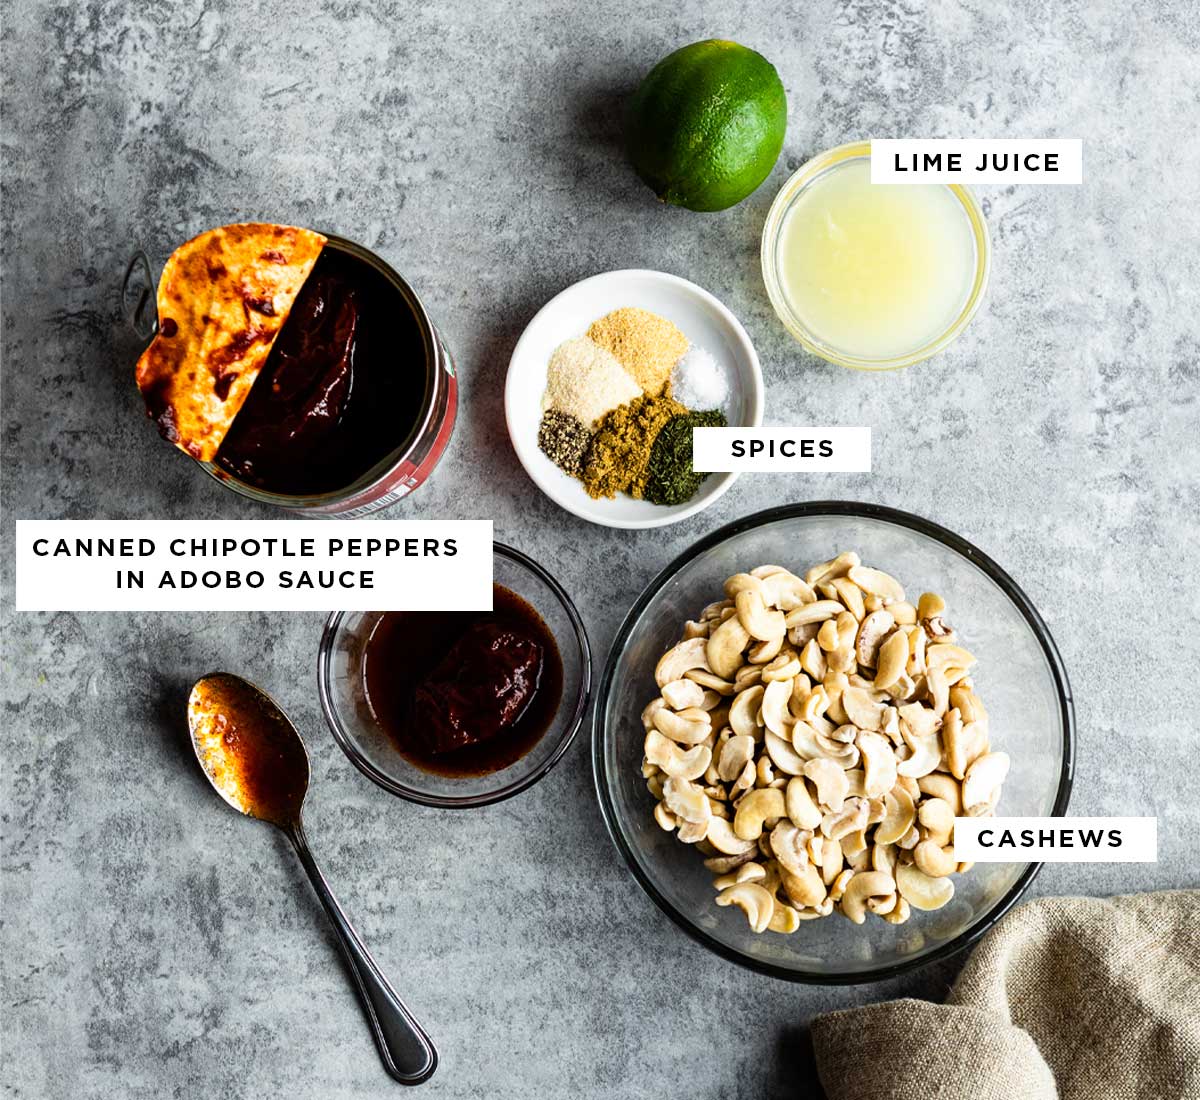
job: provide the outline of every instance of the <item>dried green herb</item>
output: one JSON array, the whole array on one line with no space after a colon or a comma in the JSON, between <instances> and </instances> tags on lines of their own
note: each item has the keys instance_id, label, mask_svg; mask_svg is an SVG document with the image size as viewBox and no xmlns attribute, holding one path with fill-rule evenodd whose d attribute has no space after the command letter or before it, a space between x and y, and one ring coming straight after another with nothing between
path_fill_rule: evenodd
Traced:
<instances>
[{"instance_id":1,"label":"dried green herb","mask_svg":"<svg viewBox=\"0 0 1200 1100\"><path fill-rule=\"evenodd\" d=\"M696 427L724 427L728 424L725 416L719 409L703 412L691 412L674 417L660 430L651 450L644 498L658 505L678 505L692 498L708 474L694 472L692 465L692 429Z\"/></svg>"}]
</instances>

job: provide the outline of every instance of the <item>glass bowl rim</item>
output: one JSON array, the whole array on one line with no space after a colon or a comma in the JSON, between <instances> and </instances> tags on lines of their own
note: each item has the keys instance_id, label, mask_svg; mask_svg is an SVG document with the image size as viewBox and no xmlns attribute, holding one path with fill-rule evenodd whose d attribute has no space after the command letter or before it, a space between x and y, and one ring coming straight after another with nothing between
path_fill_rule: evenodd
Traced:
<instances>
[{"instance_id":1,"label":"glass bowl rim","mask_svg":"<svg viewBox=\"0 0 1200 1100\"><path fill-rule=\"evenodd\" d=\"M953 193L970 221L978 252L971 291L962 309L944 331L918 348L901 355L878 359L857 356L825 343L786 308L786 299L779 285L776 247L785 217L798 196L829 169L848 160L870 158L871 141L856 141L833 147L811 157L787 178L769 207L760 240L760 265L769 300L777 317L792 337L810 353L831 364L869 372L895 370L914 365L938 354L956 340L971 322L985 297L990 278L991 256L990 235L982 207L972 190L964 184L941 184Z\"/></svg>"},{"instance_id":2,"label":"glass bowl rim","mask_svg":"<svg viewBox=\"0 0 1200 1100\"><path fill-rule=\"evenodd\" d=\"M318 651L317 674L320 705L330 732L352 764L379 786L397 796L419 804L450 809L474 808L506 800L525 790L543 778L565 754L576 737L591 697L592 681L592 662L590 642L583 622L573 602L560 583L544 568L525 554L499 541L493 541L493 552L530 572L551 590L571 624L581 666L580 685L573 712L565 725L553 750L540 765L497 790L477 795L437 795L402 783L384 773L361 754L345 731L332 701L329 680L333 644L347 611L330 612L323 629ZM555 639L562 646L562 639Z\"/></svg>"},{"instance_id":3,"label":"glass bowl rim","mask_svg":"<svg viewBox=\"0 0 1200 1100\"><path fill-rule=\"evenodd\" d=\"M779 520L816 516L846 516L879 519L933 538L980 568L1004 592L1031 628L1050 667L1063 720L1063 761L1051 816L1065 816L1073 781L1076 728L1072 693L1063 661L1042 617L1020 587L1000 566L968 541L928 519L887 506L849 501L818 501L785 505L759 511L718 528L676 557L649 582L627 614L615 636L598 687L593 716L592 758L593 779L607 832L641 888L672 921L698 943L731 962L772 977L803 984L824 985L858 985L890 979L950 957L973 945L1018 902L1041 869L1041 863L1028 863L1007 892L984 918L927 954L854 973L795 970L746 955L711 936L668 901L638 863L617 824L614 804L604 781L603 734L602 724L618 660L633 628L650 602L685 565L732 537Z\"/></svg>"}]
</instances>

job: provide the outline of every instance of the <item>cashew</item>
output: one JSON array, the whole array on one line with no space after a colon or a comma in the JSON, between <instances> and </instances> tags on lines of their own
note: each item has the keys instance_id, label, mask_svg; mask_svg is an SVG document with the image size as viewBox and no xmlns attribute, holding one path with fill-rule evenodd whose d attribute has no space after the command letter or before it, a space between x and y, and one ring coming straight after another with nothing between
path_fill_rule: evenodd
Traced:
<instances>
[{"instance_id":1,"label":"cashew","mask_svg":"<svg viewBox=\"0 0 1200 1100\"><path fill-rule=\"evenodd\" d=\"M843 870L844 858L841 842L831 838L823 838L821 850L821 864L822 878L827 887L831 885Z\"/></svg>"},{"instance_id":2,"label":"cashew","mask_svg":"<svg viewBox=\"0 0 1200 1100\"><path fill-rule=\"evenodd\" d=\"M855 650L858 664L871 669L876 666L879 648L884 638L896 623L893 616L888 610L878 610L863 618L856 637Z\"/></svg>"},{"instance_id":3,"label":"cashew","mask_svg":"<svg viewBox=\"0 0 1200 1100\"><path fill-rule=\"evenodd\" d=\"M769 930L786 934L794 933L799 927L801 920L799 912L795 909L782 903L776 898L771 919L768 925Z\"/></svg>"},{"instance_id":4,"label":"cashew","mask_svg":"<svg viewBox=\"0 0 1200 1100\"><path fill-rule=\"evenodd\" d=\"M877 871L856 873L846 886L840 902L840 911L854 923L861 924L865 921L865 906L867 899L888 897L896 891L897 883L890 875Z\"/></svg>"},{"instance_id":5,"label":"cashew","mask_svg":"<svg viewBox=\"0 0 1200 1100\"><path fill-rule=\"evenodd\" d=\"M918 618L923 621L941 615L946 609L945 601L939 595L926 592L920 597L917 607Z\"/></svg>"},{"instance_id":6,"label":"cashew","mask_svg":"<svg viewBox=\"0 0 1200 1100\"><path fill-rule=\"evenodd\" d=\"M939 725L938 715L932 710L919 703L911 703L898 708L901 731L910 745L915 741L924 740L936 733Z\"/></svg>"},{"instance_id":7,"label":"cashew","mask_svg":"<svg viewBox=\"0 0 1200 1100\"><path fill-rule=\"evenodd\" d=\"M966 813L972 817L972 809L992 805L1009 770L1010 760L1007 754L1000 752L988 754L979 758L967 769L962 785L962 801Z\"/></svg>"},{"instance_id":8,"label":"cashew","mask_svg":"<svg viewBox=\"0 0 1200 1100\"><path fill-rule=\"evenodd\" d=\"M660 688L667 683L680 679L688 671L694 669L710 669L706 657L707 639L697 637L680 642L659 659L655 672L655 678Z\"/></svg>"},{"instance_id":9,"label":"cashew","mask_svg":"<svg viewBox=\"0 0 1200 1100\"><path fill-rule=\"evenodd\" d=\"M940 762L941 753L937 734L917 742L910 757L897 765L897 771L898 775L920 779L934 771Z\"/></svg>"},{"instance_id":10,"label":"cashew","mask_svg":"<svg viewBox=\"0 0 1200 1100\"><path fill-rule=\"evenodd\" d=\"M940 717L944 715L949 705L949 687L944 670L936 668L927 668L926 677L926 689L932 709L936 716Z\"/></svg>"},{"instance_id":11,"label":"cashew","mask_svg":"<svg viewBox=\"0 0 1200 1100\"><path fill-rule=\"evenodd\" d=\"M961 682L950 689L949 698L950 706L959 709L964 725L968 725L977 721L986 720L987 713L978 697L970 687L965 687Z\"/></svg>"},{"instance_id":12,"label":"cashew","mask_svg":"<svg viewBox=\"0 0 1200 1100\"><path fill-rule=\"evenodd\" d=\"M849 569L860 564L859 555L853 551L847 551L839 554L834 558L814 566L807 571L804 578L808 584L815 585L824 581L829 581L845 575Z\"/></svg>"},{"instance_id":13,"label":"cashew","mask_svg":"<svg viewBox=\"0 0 1200 1100\"><path fill-rule=\"evenodd\" d=\"M802 669L798 656L790 650L787 654L781 654L775 658L763 668L761 676L764 683L779 681L786 681L791 689L794 678L802 673Z\"/></svg>"},{"instance_id":14,"label":"cashew","mask_svg":"<svg viewBox=\"0 0 1200 1100\"><path fill-rule=\"evenodd\" d=\"M667 807L676 818L697 824L708 822L712 815L708 799L700 787L687 780L669 778L663 785L664 801Z\"/></svg>"},{"instance_id":15,"label":"cashew","mask_svg":"<svg viewBox=\"0 0 1200 1100\"><path fill-rule=\"evenodd\" d=\"M781 641L787 632L784 614L780 611L767 607L761 592L745 590L737 593L735 604L738 618L749 636L759 641Z\"/></svg>"},{"instance_id":16,"label":"cashew","mask_svg":"<svg viewBox=\"0 0 1200 1100\"><path fill-rule=\"evenodd\" d=\"M798 754L787 740L768 730L765 735L765 745L772 764L781 772L789 776L798 776L802 774L806 763L805 759Z\"/></svg>"},{"instance_id":17,"label":"cashew","mask_svg":"<svg viewBox=\"0 0 1200 1100\"><path fill-rule=\"evenodd\" d=\"M829 887L828 897L836 903L840 902L850 882L856 873L855 868L847 868L838 873Z\"/></svg>"},{"instance_id":18,"label":"cashew","mask_svg":"<svg viewBox=\"0 0 1200 1100\"><path fill-rule=\"evenodd\" d=\"M871 850L871 865L874 870L881 871L893 876L897 862L897 854L898 850L894 844L885 844L875 843Z\"/></svg>"},{"instance_id":19,"label":"cashew","mask_svg":"<svg viewBox=\"0 0 1200 1100\"><path fill-rule=\"evenodd\" d=\"M756 784L760 787L772 786L775 778L771 761L769 756L762 756L757 760L756 767Z\"/></svg>"},{"instance_id":20,"label":"cashew","mask_svg":"<svg viewBox=\"0 0 1200 1100\"><path fill-rule=\"evenodd\" d=\"M677 711L691 707L699 707L704 699L704 689L694 681L683 678L678 680L671 681L661 686L661 694L668 706Z\"/></svg>"},{"instance_id":21,"label":"cashew","mask_svg":"<svg viewBox=\"0 0 1200 1100\"><path fill-rule=\"evenodd\" d=\"M827 672L827 664L824 651L820 647L819 642L815 638L808 641L801 650L800 661L803 671L815 681L823 680Z\"/></svg>"},{"instance_id":22,"label":"cashew","mask_svg":"<svg viewBox=\"0 0 1200 1100\"><path fill-rule=\"evenodd\" d=\"M931 877L914 864L899 864L896 869L896 885L902 895L912 907L925 911L940 909L950 901L954 893L954 882L948 877Z\"/></svg>"},{"instance_id":23,"label":"cashew","mask_svg":"<svg viewBox=\"0 0 1200 1100\"><path fill-rule=\"evenodd\" d=\"M644 731L648 731L655 728L654 721L654 717L657 712L667 707L666 701L662 697L657 697L648 703L641 713L641 720Z\"/></svg>"},{"instance_id":24,"label":"cashew","mask_svg":"<svg viewBox=\"0 0 1200 1100\"><path fill-rule=\"evenodd\" d=\"M677 823L676 819L663 802L659 801L656 805L654 812L654 818L658 825L665 831L670 832L674 830Z\"/></svg>"},{"instance_id":25,"label":"cashew","mask_svg":"<svg viewBox=\"0 0 1200 1100\"><path fill-rule=\"evenodd\" d=\"M855 829L838 838L846 861L857 869L863 869L869 861L869 849L866 834L866 825L862 827Z\"/></svg>"},{"instance_id":26,"label":"cashew","mask_svg":"<svg viewBox=\"0 0 1200 1100\"><path fill-rule=\"evenodd\" d=\"M909 655L909 642L906 634L897 629L879 646L877 670L874 686L877 691L889 689L904 673Z\"/></svg>"},{"instance_id":27,"label":"cashew","mask_svg":"<svg viewBox=\"0 0 1200 1100\"><path fill-rule=\"evenodd\" d=\"M768 926L774 911L774 900L767 891L755 883L749 882L733 886L721 892L716 899L716 905L724 907L733 905L741 909L745 914L752 930L757 933L764 931Z\"/></svg>"},{"instance_id":28,"label":"cashew","mask_svg":"<svg viewBox=\"0 0 1200 1100\"><path fill-rule=\"evenodd\" d=\"M960 783L947 774L937 773L918 778L918 785L921 792L934 798L940 799L948 803L953 811L953 816L958 816L962 814L963 807Z\"/></svg>"},{"instance_id":29,"label":"cashew","mask_svg":"<svg viewBox=\"0 0 1200 1100\"><path fill-rule=\"evenodd\" d=\"M819 827L823 815L812 798L804 778L799 775L788 780L785 796L785 810L788 817L797 828L803 830L814 830Z\"/></svg>"},{"instance_id":30,"label":"cashew","mask_svg":"<svg viewBox=\"0 0 1200 1100\"><path fill-rule=\"evenodd\" d=\"M946 669L951 667L963 669L970 669L976 662L976 658L971 653L959 646L945 642L938 642L928 646L926 652L926 661L928 669Z\"/></svg>"},{"instance_id":31,"label":"cashew","mask_svg":"<svg viewBox=\"0 0 1200 1100\"><path fill-rule=\"evenodd\" d=\"M953 847L942 848L932 840L923 840L913 849L914 863L922 872L932 877L944 877L955 872L958 862L955 857Z\"/></svg>"},{"instance_id":32,"label":"cashew","mask_svg":"<svg viewBox=\"0 0 1200 1100\"><path fill-rule=\"evenodd\" d=\"M729 681L736 673L742 662L741 657L750 640L750 636L736 614L727 619L714 629L707 640L705 652L709 668L716 675Z\"/></svg>"},{"instance_id":33,"label":"cashew","mask_svg":"<svg viewBox=\"0 0 1200 1100\"><path fill-rule=\"evenodd\" d=\"M734 833L743 840L755 840L762 834L765 823L769 821L773 824L786 814L784 793L777 788L766 787L755 789L746 794L739 803L734 818Z\"/></svg>"},{"instance_id":34,"label":"cashew","mask_svg":"<svg viewBox=\"0 0 1200 1100\"><path fill-rule=\"evenodd\" d=\"M741 774L733 783L730 789L730 796L732 800L754 786L757 776L757 769L755 761L751 758L746 764Z\"/></svg>"},{"instance_id":35,"label":"cashew","mask_svg":"<svg viewBox=\"0 0 1200 1100\"><path fill-rule=\"evenodd\" d=\"M706 669L692 669L685 673L685 678L692 680L705 688L723 696L733 695L735 691L735 686L721 677Z\"/></svg>"},{"instance_id":36,"label":"cashew","mask_svg":"<svg viewBox=\"0 0 1200 1100\"><path fill-rule=\"evenodd\" d=\"M796 875L803 874L804 867L809 863L806 846L809 834L803 833L788 821L780 821L770 833L770 848L780 865L787 871Z\"/></svg>"},{"instance_id":37,"label":"cashew","mask_svg":"<svg viewBox=\"0 0 1200 1100\"><path fill-rule=\"evenodd\" d=\"M848 790L848 782L842 768L832 761L822 758L807 760L803 772L805 777L812 780L816 786L819 804L829 811L835 812L841 810Z\"/></svg>"},{"instance_id":38,"label":"cashew","mask_svg":"<svg viewBox=\"0 0 1200 1100\"><path fill-rule=\"evenodd\" d=\"M757 685L761 682L763 667L748 664L739 669L734 681L732 694L736 694L750 687Z\"/></svg>"},{"instance_id":39,"label":"cashew","mask_svg":"<svg viewBox=\"0 0 1200 1100\"><path fill-rule=\"evenodd\" d=\"M819 905L826 898L826 886L814 865L806 864L800 873L794 874L781 866L782 888L792 902L801 907Z\"/></svg>"},{"instance_id":40,"label":"cashew","mask_svg":"<svg viewBox=\"0 0 1200 1100\"><path fill-rule=\"evenodd\" d=\"M951 803L939 797L932 797L923 801L918 809L918 819L924 830L925 839L941 847L950 843L954 829L955 813Z\"/></svg>"},{"instance_id":41,"label":"cashew","mask_svg":"<svg viewBox=\"0 0 1200 1100\"><path fill-rule=\"evenodd\" d=\"M723 587L727 598L736 604L736 597L741 593L750 592L762 599L764 598L764 583L761 577L753 574L739 573L731 576L726 580Z\"/></svg>"},{"instance_id":42,"label":"cashew","mask_svg":"<svg viewBox=\"0 0 1200 1100\"><path fill-rule=\"evenodd\" d=\"M762 685L754 685L738 693L730 707L729 723L737 735L750 736L752 740L757 739L759 732L757 717L765 690Z\"/></svg>"},{"instance_id":43,"label":"cashew","mask_svg":"<svg viewBox=\"0 0 1200 1100\"><path fill-rule=\"evenodd\" d=\"M676 835L678 840L687 844L695 844L705 840L707 831L707 822L699 822L679 821Z\"/></svg>"},{"instance_id":44,"label":"cashew","mask_svg":"<svg viewBox=\"0 0 1200 1100\"><path fill-rule=\"evenodd\" d=\"M754 754L754 739L751 735L738 733L723 744L718 760L718 774L721 781L730 783L737 779Z\"/></svg>"},{"instance_id":45,"label":"cashew","mask_svg":"<svg viewBox=\"0 0 1200 1100\"><path fill-rule=\"evenodd\" d=\"M877 732L883 729L885 705L875 701L869 692L860 687L847 687L842 693L841 698L842 704L851 722L860 729Z\"/></svg>"},{"instance_id":46,"label":"cashew","mask_svg":"<svg viewBox=\"0 0 1200 1100\"><path fill-rule=\"evenodd\" d=\"M763 579L763 593L767 603L786 613L802 605L816 601L816 595L811 586L800 578L784 569Z\"/></svg>"},{"instance_id":47,"label":"cashew","mask_svg":"<svg viewBox=\"0 0 1200 1100\"><path fill-rule=\"evenodd\" d=\"M815 623L822 623L827 620L832 619L846 609L839 600L831 600L827 599L804 604L787 613L785 617L785 626L789 630L799 626Z\"/></svg>"},{"instance_id":48,"label":"cashew","mask_svg":"<svg viewBox=\"0 0 1200 1100\"><path fill-rule=\"evenodd\" d=\"M698 744L686 751L681 750L679 746L656 730L652 730L646 736L644 746L645 756L648 761L656 765L669 776L693 781L704 774L711 760L711 751L705 744Z\"/></svg>"},{"instance_id":49,"label":"cashew","mask_svg":"<svg viewBox=\"0 0 1200 1100\"><path fill-rule=\"evenodd\" d=\"M874 835L876 844L893 844L900 840L912 826L916 813L913 799L906 789L897 785L884 796L885 811L883 820L877 825Z\"/></svg>"},{"instance_id":50,"label":"cashew","mask_svg":"<svg viewBox=\"0 0 1200 1100\"><path fill-rule=\"evenodd\" d=\"M852 854L848 849L844 839L851 834L865 828L869 808L866 800L859 798L846 799L840 810L828 812L822 819L820 827L822 834L830 839L843 840L843 853Z\"/></svg>"},{"instance_id":51,"label":"cashew","mask_svg":"<svg viewBox=\"0 0 1200 1100\"><path fill-rule=\"evenodd\" d=\"M894 577L877 569L856 565L848 570L849 579L870 595L875 595L886 603L894 601L903 601L905 597L904 589Z\"/></svg>"},{"instance_id":52,"label":"cashew","mask_svg":"<svg viewBox=\"0 0 1200 1100\"><path fill-rule=\"evenodd\" d=\"M720 891L739 883L748 882L761 882L767 878L767 871L761 864L751 861L743 864L734 870L714 879L714 888Z\"/></svg>"},{"instance_id":53,"label":"cashew","mask_svg":"<svg viewBox=\"0 0 1200 1100\"><path fill-rule=\"evenodd\" d=\"M674 741L689 746L698 744L706 740L712 730L709 713L692 708L676 714L665 707L655 712L653 719L655 728L662 734Z\"/></svg>"},{"instance_id":54,"label":"cashew","mask_svg":"<svg viewBox=\"0 0 1200 1100\"><path fill-rule=\"evenodd\" d=\"M864 767L864 794L868 799L881 798L893 789L897 778L897 762L891 746L883 737L876 733L862 732L857 737L856 744L861 754Z\"/></svg>"},{"instance_id":55,"label":"cashew","mask_svg":"<svg viewBox=\"0 0 1200 1100\"><path fill-rule=\"evenodd\" d=\"M953 776L958 779L963 779L971 765L987 753L988 747L986 721L975 721L964 725L959 708L954 708L947 713L942 733L946 756L946 765Z\"/></svg>"},{"instance_id":56,"label":"cashew","mask_svg":"<svg viewBox=\"0 0 1200 1100\"><path fill-rule=\"evenodd\" d=\"M742 839L735 834L733 827L726 819L714 816L709 819L706 838L716 851L729 856L737 856L755 850L754 839Z\"/></svg>"},{"instance_id":57,"label":"cashew","mask_svg":"<svg viewBox=\"0 0 1200 1100\"><path fill-rule=\"evenodd\" d=\"M791 681L775 680L765 686L761 703L762 723L770 730L780 736L786 736L793 722L788 707L792 691Z\"/></svg>"},{"instance_id":58,"label":"cashew","mask_svg":"<svg viewBox=\"0 0 1200 1100\"><path fill-rule=\"evenodd\" d=\"M866 614L863 599L863 593L861 589L846 577L840 577L832 580L831 584L838 597L857 621L861 621Z\"/></svg>"}]
</instances>

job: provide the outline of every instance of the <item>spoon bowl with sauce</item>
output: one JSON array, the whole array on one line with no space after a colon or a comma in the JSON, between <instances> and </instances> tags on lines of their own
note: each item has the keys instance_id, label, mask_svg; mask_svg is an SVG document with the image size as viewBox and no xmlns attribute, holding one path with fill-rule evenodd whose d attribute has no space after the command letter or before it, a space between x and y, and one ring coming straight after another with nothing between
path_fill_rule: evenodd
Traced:
<instances>
[{"instance_id":1,"label":"spoon bowl with sauce","mask_svg":"<svg viewBox=\"0 0 1200 1100\"><path fill-rule=\"evenodd\" d=\"M253 684L235 675L219 672L206 675L194 684L188 702L188 723L195 755L210 783L223 800L240 813L278 826L291 842L332 923L387 1072L400 1083L417 1084L429 1078L437 1067L437 1054L433 1044L386 979L347 918L310 851L302 825L302 808L310 777L308 754L296 728L274 701Z\"/></svg>"}]
</instances>

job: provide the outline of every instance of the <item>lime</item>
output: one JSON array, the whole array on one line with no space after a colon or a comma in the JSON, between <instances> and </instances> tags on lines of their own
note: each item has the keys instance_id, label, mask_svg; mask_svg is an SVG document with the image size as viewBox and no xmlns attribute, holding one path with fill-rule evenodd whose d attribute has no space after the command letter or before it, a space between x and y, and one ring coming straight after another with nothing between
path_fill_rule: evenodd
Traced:
<instances>
[{"instance_id":1,"label":"lime","mask_svg":"<svg viewBox=\"0 0 1200 1100\"><path fill-rule=\"evenodd\" d=\"M663 58L643 80L631 100L627 128L627 152L634 169L663 201L698 211L719 211L742 201L764 181L780 154L786 128L786 94L776 69L760 54L735 42L711 39L688 45Z\"/></svg>"}]
</instances>

